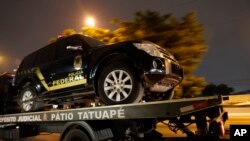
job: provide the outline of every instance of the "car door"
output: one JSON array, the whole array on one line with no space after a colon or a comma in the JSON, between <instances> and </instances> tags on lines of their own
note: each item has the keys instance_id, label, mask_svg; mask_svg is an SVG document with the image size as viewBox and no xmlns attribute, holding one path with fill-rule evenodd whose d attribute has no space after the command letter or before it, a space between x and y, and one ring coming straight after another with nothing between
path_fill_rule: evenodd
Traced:
<instances>
[{"instance_id":1,"label":"car door","mask_svg":"<svg viewBox=\"0 0 250 141\"><path fill-rule=\"evenodd\" d=\"M56 50L56 43L53 43L49 45L40 49L35 53L34 52L33 59L35 60L34 63L34 68L32 69L35 73L37 77L40 82L40 83L43 87L45 89L41 91L41 94L46 94L50 93L50 87L52 82L51 71L53 71L54 62L55 58Z\"/></svg>"},{"instance_id":2,"label":"car door","mask_svg":"<svg viewBox=\"0 0 250 141\"><path fill-rule=\"evenodd\" d=\"M51 70L50 74L52 81L51 79L50 89L53 93L53 94L72 91L84 88L87 82L87 80L85 77L87 62L86 58L85 60L86 52L87 48L83 41L79 38L75 38L73 35L73 37L62 40L57 44L56 58L54 61L53 66L51 66Z\"/></svg>"}]
</instances>

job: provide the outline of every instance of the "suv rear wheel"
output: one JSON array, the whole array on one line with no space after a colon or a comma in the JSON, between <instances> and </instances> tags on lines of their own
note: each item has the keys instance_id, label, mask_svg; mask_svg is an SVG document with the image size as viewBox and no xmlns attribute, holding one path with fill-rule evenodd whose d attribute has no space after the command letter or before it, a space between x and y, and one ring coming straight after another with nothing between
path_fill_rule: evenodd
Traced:
<instances>
[{"instance_id":1,"label":"suv rear wheel","mask_svg":"<svg viewBox=\"0 0 250 141\"><path fill-rule=\"evenodd\" d=\"M27 83L22 87L19 99L19 104L22 111L25 112L35 111L39 109L41 105L40 103L36 101L37 99L37 95L36 90L32 87L30 83L29 82Z\"/></svg>"},{"instance_id":2,"label":"suv rear wheel","mask_svg":"<svg viewBox=\"0 0 250 141\"><path fill-rule=\"evenodd\" d=\"M142 98L144 93L144 89L141 84L133 68L129 65L125 65L121 63L116 63L114 64L110 64L104 68L101 74L100 78L98 82L98 89L99 95L104 104L112 105L117 104L136 103L140 101Z\"/></svg>"}]
</instances>

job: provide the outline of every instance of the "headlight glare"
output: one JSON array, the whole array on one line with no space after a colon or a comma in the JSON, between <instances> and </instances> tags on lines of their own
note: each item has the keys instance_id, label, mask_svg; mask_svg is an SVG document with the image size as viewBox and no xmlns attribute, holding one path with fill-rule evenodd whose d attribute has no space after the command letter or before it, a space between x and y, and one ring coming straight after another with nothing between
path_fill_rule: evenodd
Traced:
<instances>
[{"instance_id":1,"label":"headlight glare","mask_svg":"<svg viewBox=\"0 0 250 141\"><path fill-rule=\"evenodd\" d=\"M160 57L162 57L163 59L163 54L159 51L157 47L155 46L158 46L152 43L134 43L133 45L137 47L139 49L143 50L149 54L153 56Z\"/></svg>"}]
</instances>

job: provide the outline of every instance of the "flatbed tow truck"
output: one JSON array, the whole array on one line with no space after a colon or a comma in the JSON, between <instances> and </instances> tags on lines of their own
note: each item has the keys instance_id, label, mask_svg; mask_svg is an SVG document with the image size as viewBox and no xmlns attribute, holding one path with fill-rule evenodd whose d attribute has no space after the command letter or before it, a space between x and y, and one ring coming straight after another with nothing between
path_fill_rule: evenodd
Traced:
<instances>
[{"instance_id":1,"label":"flatbed tow truck","mask_svg":"<svg viewBox=\"0 0 250 141\"><path fill-rule=\"evenodd\" d=\"M182 130L192 140L196 138L200 139L210 137L217 140L224 132L223 124L227 119L227 113L223 111L222 103L224 97L218 96L206 97L138 103L134 104L126 104L105 106L111 104L122 103L108 98L103 92L105 88L101 88L99 92L104 94L100 98L106 105L101 105L92 107L88 107L58 110L47 110L36 112L20 113L14 112L10 114L6 114L0 115L0 138L8 140L16 140L20 138L38 135L40 132L47 132L60 133L60 141L113 141L154 140L156 137L150 138L152 134L158 135L155 130L157 122L170 121L166 124L172 131ZM5 113L6 109L13 106L12 104L6 106L5 101L14 99L11 91L15 92L8 84L13 84L13 88L17 87L21 88L21 98L13 101L23 102L27 102L36 96L32 91L34 87L30 85L32 83L41 85L45 90L40 92L47 92L55 90L64 90L64 86L69 92L71 87L80 88L83 84L88 85L88 80L95 81L93 80L100 79L97 83L89 84L103 87L110 77L119 84L113 85L119 92L127 87L132 87L123 102L126 103L140 101L142 95L139 87L141 82L137 80L140 75L135 72L142 72L151 74L145 80L164 84L166 83L164 77L169 76L167 80L171 80L168 85L175 86L180 82L183 77L183 70L171 54L154 43L137 41L132 41L110 45L107 47L98 41L79 34L59 39L55 42L32 53L24 58L17 71L14 78L10 77L9 81L15 80L14 83L1 83L5 86L0 89L0 103L4 108L0 108L0 112ZM190 123L195 123L197 127L197 131L193 132L187 128ZM39 103L30 109L25 109L21 107L22 111L36 111ZM117 82L115 74L119 70L119 79L125 82ZM139 53L140 59L135 61L131 61L136 58ZM130 80L129 84L125 87L124 83ZM165 86L160 92L166 92ZM157 78L151 80L152 76L157 76ZM45 80L52 80L47 84ZM157 87L150 87L153 89L159 88ZM102 46L95 47L97 44ZM98 105L97 102L92 104ZM72 91L79 93L78 91Z\"/></svg>"},{"instance_id":2,"label":"flatbed tow truck","mask_svg":"<svg viewBox=\"0 0 250 141\"><path fill-rule=\"evenodd\" d=\"M217 140L224 135L225 131L223 126L228 117L226 112L223 110L222 101L228 99L228 97L216 96L212 96L210 97L206 97L192 98L172 100L152 102L148 102L133 104L127 104L107 106L100 106L80 108L73 109L55 110L35 112L23 113L0 115L0 138L7 140L15 140L21 138L37 135L42 132L47 132L60 133L60 141L104 141L102 140L110 141L123 140L127 141L138 140L155 140L151 133L155 133L154 135L160 136L155 130L157 122L163 122L168 121L167 126L173 131L182 130L190 140L209 138ZM196 124L197 130L194 132L188 129L188 125L193 123Z\"/></svg>"}]
</instances>

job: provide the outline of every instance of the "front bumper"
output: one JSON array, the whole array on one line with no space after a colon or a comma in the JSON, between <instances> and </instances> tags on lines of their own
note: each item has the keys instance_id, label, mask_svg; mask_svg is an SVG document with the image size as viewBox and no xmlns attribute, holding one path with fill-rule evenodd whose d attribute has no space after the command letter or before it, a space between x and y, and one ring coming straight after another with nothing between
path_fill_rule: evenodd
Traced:
<instances>
[{"instance_id":1,"label":"front bumper","mask_svg":"<svg viewBox=\"0 0 250 141\"><path fill-rule=\"evenodd\" d=\"M157 58L152 61L152 65L151 69L147 72L145 74L145 81L152 92L165 92L170 89L174 88L176 86L182 81L183 77L183 70L178 63L174 61L169 59ZM154 65L154 61L158 61L157 65Z\"/></svg>"}]
</instances>

